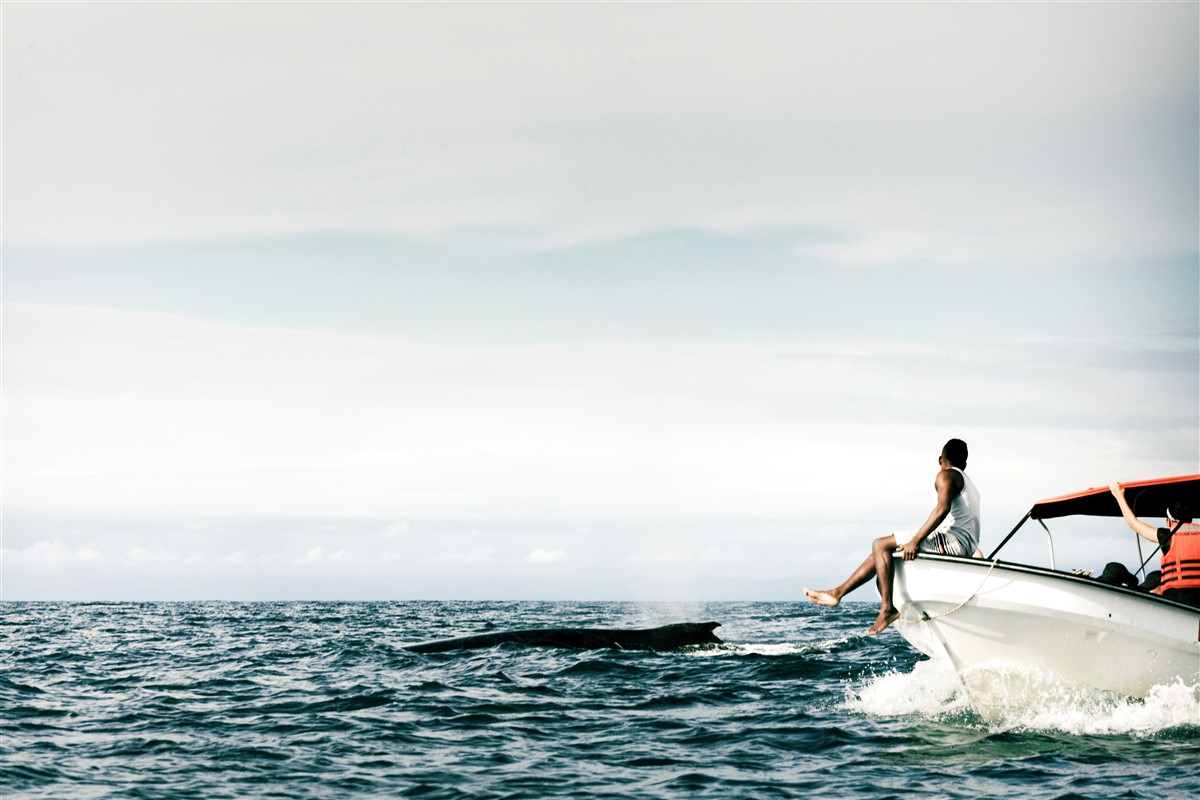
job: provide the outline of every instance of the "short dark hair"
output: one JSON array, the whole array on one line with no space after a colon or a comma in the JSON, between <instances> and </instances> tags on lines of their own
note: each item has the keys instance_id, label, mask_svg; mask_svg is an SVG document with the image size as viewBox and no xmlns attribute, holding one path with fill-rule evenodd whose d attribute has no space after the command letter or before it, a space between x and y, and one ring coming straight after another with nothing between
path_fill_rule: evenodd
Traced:
<instances>
[{"instance_id":1,"label":"short dark hair","mask_svg":"<svg viewBox=\"0 0 1200 800\"><path fill-rule=\"evenodd\" d=\"M1183 501L1178 501L1168 508L1168 512L1171 518L1176 521L1182 523L1192 523L1193 517L1190 509Z\"/></svg>"},{"instance_id":2,"label":"short dark hair","mask_svg":"<svg viewBox=\"0 0 1200 800\"><path fill-rule=\"evenodd\" d=\"M968 449L966 443L959 439L950 439L946 443L943 449L943 454L948 461L953 465L961 469L965 469L967 464L968 454Z\"/></svg>"}]
</instances>

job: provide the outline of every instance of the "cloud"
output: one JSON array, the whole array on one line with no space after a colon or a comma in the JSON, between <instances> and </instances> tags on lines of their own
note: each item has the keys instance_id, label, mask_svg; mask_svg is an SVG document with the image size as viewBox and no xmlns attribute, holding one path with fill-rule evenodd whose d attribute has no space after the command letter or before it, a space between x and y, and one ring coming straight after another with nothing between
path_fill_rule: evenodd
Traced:
<instances>
[{"instance_id":1,"label":"cloud","mask_svg":"<svg viewBox=\"0 0 1200 800\"><path fill-rule=\"evenodd\" d=\"M13 566L41 568L57 566L73 562L95 562L103 559L102 553L89 547L70 547L61 538L50 541L37 541L25 547L19 548L6 548L2 550L4 563Z\"/></svg>"},{"instance_id":2,"label":"cloud","mask_svg":"<svg viewBox=\"0 0 1200 800\"><path fill-rule=\"evenodd\" d=\"M750 346L605 343L521 347L421 346L337 334L216 326L163 315L8 305L5 309L6 409L6 503L10 508L86 514L248 514L340 518L524 519L588 524L597 519L801 518L819 509L877 517L922 491L940 443L953 434L972 443L979 480L1044 494L1047 481L1056 489L1123 476L1187 470L1196 457L1196 388L1187 371L1195 356L1194 341L1052 342L1033 340L936 349L920 344L864 342ZM1155 386L1155 392L1128 392L1129 385Z\"/></svg>"},{"instance_id":3,"label":"cloud","mask_svg":"<svg viewBox=\"0 0 1200 800\"><path fill-rule=\"evenodd\" d=\"M590 236L754 218L760 209L789 209L788 222L845 231L865 244L843 256L855 259L903 236L908 251L924 255L949 240L963 253L1003 248L1007 254L1191 249L1195 243L1196 11L1190 4L1041 6L881 4L698 5L674 7L473 5L468 11L436 4L382 4L365 11L329 5L113 5L56 7L35 3L8 9L5 28L6 241L93 241L195 238L318 229L427 231L479 226L538 227L555 236Z\"/></svg>"},{"instance_id":4,"label":"cloud","mask_svg":"<svg viewBox=\"0 0 1200 800\"><path fill-rule=\"evenodd\" d=\"M339 549L334 551L330 551L323 547L318 546L308 549L301 558L296 559L296 563L309 565L318 564L325 564L345 562L352 558L352 554L344 549Z\"/></svg>"},{"instance_id":5,"label":"cloud","mask_svg":"<svg viewBox=\"0 0 1200 800\"><path fill-rule=\"evenodd\" d=\"M385 537L399 537L407 535L410 530L410 526L409 522L400 521L389 524L380 534Z\"/></svg>"},{"instance_id":6,"label":"cloud","mask_svg":"<svg viewBox=\"0 0 1200 800\"><path fill-rule=\"evenodd\" d=\"M927 513L935 449L950 434L968 439L989 525L1019 517L1031 499L1119 479L1195 471L1198 443L1197 335L1196 274L1200 12L1194 4L373 4L17 4L4 10L5 294L4 318L5 516L6 585L30 596L52 591L120 595L125 575L167 594L186 584L191 596L310 596L313 577L350 574L343 592L528 592L537 574L562 573L576 587L642 570L694 579L697 568L779 578L807 565L834 568L883 527L911 527Z\"/></svg>"}]
</instances>

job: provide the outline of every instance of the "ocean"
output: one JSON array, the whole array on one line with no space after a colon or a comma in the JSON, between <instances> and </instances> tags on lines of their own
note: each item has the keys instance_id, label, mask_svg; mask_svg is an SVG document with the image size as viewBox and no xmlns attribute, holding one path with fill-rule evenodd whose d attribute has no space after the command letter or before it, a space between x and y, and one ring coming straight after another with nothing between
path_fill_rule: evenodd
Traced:
<instances>
[{"instance_id":1,"label":"ocean","mask_svg":"<svg viewBox=\"0 0 1200 800\"><path fill-rule=\"evenodd\" d=\"M864 636L877 608L864 602L827 610L804 603L344 602L4 603L0 605L0 788L4 800L23 798L479 798L1012 798L1195 798L1200 796L1200 688L1162 686L1143 701L1027 681L984 717L967 703L954 670L915 651L894 631ZM404 651L405 644L482 632L540 627L650 627L677 621L722 622L716 633L729 644L684 652L580 651L502 647L427 655Z\"/></svg>"}]
</instances>

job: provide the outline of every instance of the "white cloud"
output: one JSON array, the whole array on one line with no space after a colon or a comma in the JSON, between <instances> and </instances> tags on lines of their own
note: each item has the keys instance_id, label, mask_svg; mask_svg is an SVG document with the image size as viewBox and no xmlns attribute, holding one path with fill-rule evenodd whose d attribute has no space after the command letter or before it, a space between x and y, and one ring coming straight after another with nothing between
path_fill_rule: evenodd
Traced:
<instances>
[{"instance_id":1,"label":"white cloud","mask_svg":"<svg viewBox=\"0 0 1200 800\"><path fill-rule=\"evenodd\" d=\"M562 550L548 550L539 548L527 554L524 560L529 563L556 563L568 560L568 556L566 552Z\"/></svg>"},{"instance_id":2,"label":"white cloud","mask_svg":"<svg viewBox=\"0 0 1200 800\"><path fill-rule=\"evenodd\" d=\"M324 564L344 562L352 559L352 554L344 549L339 549L334 551L330 551L323 547L319 546L308 549L300 558L296 559L296 563L303 564Z\"/></svg>"},{"instance_id":3,"label":"white cloud","mask_svg":"<svg viewBox=\"0 0 1200 800\"><path fill-rule=\"evenodd\" d=\"M410 530L410 523L403 521L398 521L387 526L380 534L385 537L399 537L407 535Z\"/></svg>"},{"instance_id":4,"label":"white cloud","mask_svg":"<svg viewBox=\"0 0 1200 800\"><path fill-rule=\"evenodd\" d=\"M15 5L5 16L6 237L8 241L173 238L319 229L426 230L476 225L539 226L559 238L755 218L757 208L791 209L790 222L847 231L868 255L903 232L911 252L925 255L949 239L963 252L1045 253L1048 249L1127 254L1140 246L1166 253L1195 245L1195 220L1195 166L1196 10L1191 4L804 4L653 5L379 4L364 9L327 5L183 4Z\"/></svg>"},{"instance_id":5,"label":"white cloud","mask_svg":"<svg viewBox=\"0 0 1200 800\"><path fill-rule=\"evenodd\" d=\"M981 483L1012 491L1023 505L1032 496L1109 479L1188 470L1196 452L1195 386L1174 362L1185 363L1195 344L1154 344L1158 365L1129 345L1011 341L942 351L902 344L716 346L625 343L516 347L431 347L328 334L215 326L167 316L10 305L5 307L6 505L29 511L90 514L275 515L339 518L527 519L586 525L596 519L797 519L819 514L877 517L901 508L919 514L938 448L952 434L967 439L979 456L971 462ZM1157 391L1129 394L1131 380ZM403 522L390 535L408 537Z\"/></svg>"},{"instance_id":6,"label":"white cloud","mask_svg":"<svg viewBox=\"0 0 1200 800\"><path fill-rule=\"evenodd\" d=\"M1178 338L1038 339L1046 331L1123 331L1144 323L1130 300L1176 285L1197 242L1197 9L1195 4L239 4L110 4L6 4L4 34L5 243L184 240L203 244L103 253L83 247L57 278L38 277L38 248L23 250L21 300L75 286L69 302L164 308L154 281L188 282L213 239L269 233L450 231L485 225L488 236L399 237L383 260L407 258L409 244L439 263L489 271L475 295L457 281L350 282L335 299L320 280L252 302L221 304L242 289L217 275L183 305L192 313L317 327L350 308L367 320L396 309L363 301L364 285L447 301L454 324L438 328L440 304L406 331L425 341L468 328L456 341L545 341L560 317L575 336L642 336L696 319L688 346L623 340L547 346L430 346L309 331L220 326L171 316L21 305L4 306L5 518L86 520L6 532L6 580L37 594L51 572L66 586L101 586L109 572L205 576L189 591L202 598L229 573L272 581L265 597L309 590L293 576L343 572L391 589L393 573L418 593L444 579L483 592L504 564L519 583L539 571L618 581L631 562L658 573L732 570L776 577L804 564L834 569L880 526L910 527L927 514L936 447L950 434L967 438L989 525L1007 526L1035 498L1109 481L1196 470L1195 316L1146 317L1156 329L1183 320ZM1151 263L1175 258L1170 278L1151 270L1090 286L1052 280L1047 303L1009 311L1024 295L995 277L1066 263L1079 276L1099 265ZM727 263L755 270L706 287L705 235L645 248L545 249L666 230L744 232ZM942 310L919 281L906 282L905 262L958 266L966 308L922 340L904 314ZM599 296L501 277L526 258L539 269L593 265ZM242 248L251 283L291 279L290 249L262 250ZM813 262L891 270L817 271L839 291L805 290ZM185 520L168 541L145 520ZM1033 314L1061 308L1062 325L1041 327ZM1127 328L1077 322L1133 315ZM371 243L313 262L355 260ZM783 263L794 281L784 293L772 279ZM796 232L789 256L771 228ZM866 283L888 272L887 290ZM634 279L602 283L611 270Z\"/></svg>"},{"instance_id":7,"label":"white cloud","mask_svg":"<svg viewBox=\"0 0 1200 800\"><path fill-rule=\"evenodd\" d=\"M101 552L89 547L71 547L60 538L50 541L38 541L21 548L2 548L2 562L12 566L51 567L71 563L100 561L104 558Z\"/></svg>"}]
</instances>

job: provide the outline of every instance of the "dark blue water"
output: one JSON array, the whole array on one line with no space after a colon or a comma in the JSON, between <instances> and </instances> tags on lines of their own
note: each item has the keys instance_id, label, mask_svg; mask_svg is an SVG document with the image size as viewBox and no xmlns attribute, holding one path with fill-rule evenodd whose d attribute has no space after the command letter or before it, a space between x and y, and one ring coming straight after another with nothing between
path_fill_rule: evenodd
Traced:
<instances>
[{"instance_id":1,"label":"dark blue water","mask_svg":"<svg viewBox=\"0 0 1200 800\"><path fill-rule=\"evenodd\" d=\"M832 610L791 603L679 604L557 603L239 603L62 604L0 603L0 784L4 798L512 798L569 797L690 798L854 797L1193 798L1200 796L1200 700L1194 687L1166 687L1145 700L1033 690L986 720L965 704L954 672L917 654L894 632L862 637L876 611L863 603ZM635 627L711 619L724 623L717 632L732 645L684 653L540 650L503 646L487 650L425 655L402 651L402 644L492 630L537 627Z\"/></svg>"}]
</instances>

